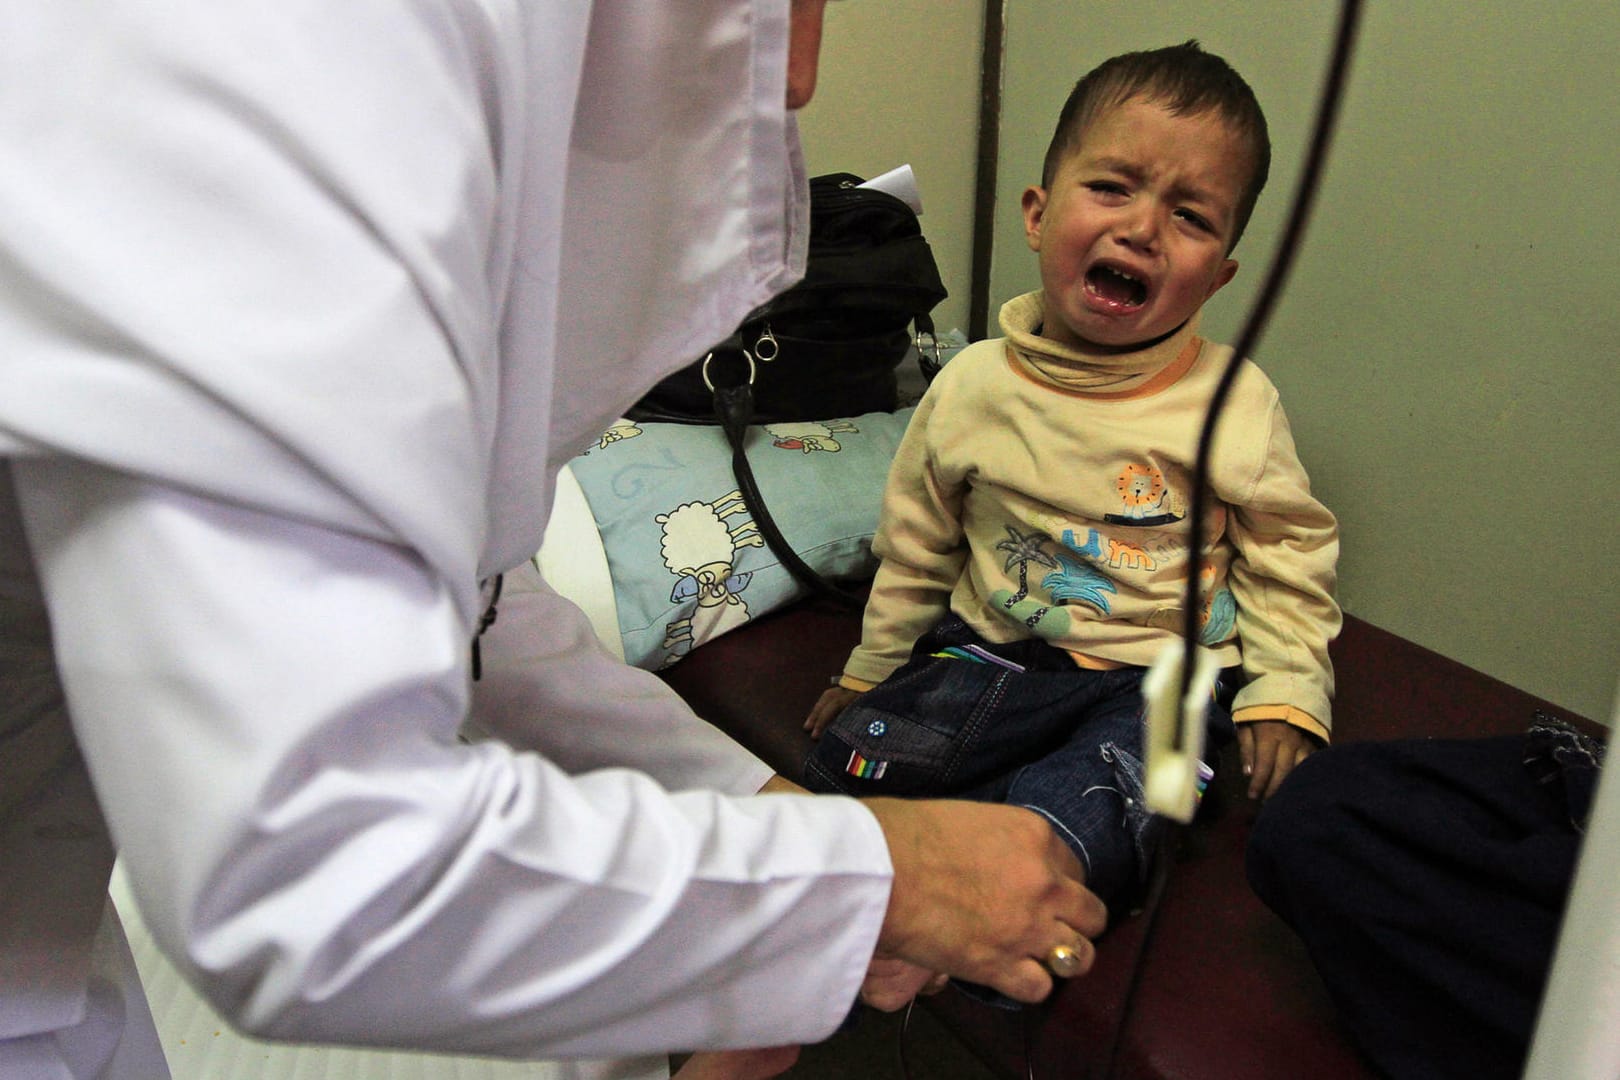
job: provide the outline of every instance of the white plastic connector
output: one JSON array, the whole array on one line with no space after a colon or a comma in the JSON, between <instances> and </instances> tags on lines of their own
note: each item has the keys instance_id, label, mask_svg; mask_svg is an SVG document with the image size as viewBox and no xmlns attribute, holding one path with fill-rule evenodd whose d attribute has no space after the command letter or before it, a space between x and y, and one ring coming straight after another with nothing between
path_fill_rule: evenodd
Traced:
<instances>
[{"instance_id":1,"label":"white plastic connector","mask_svg":"<svg viewBox=\"0 0 1620 1080\"><path fill-rule=\"evenodd\" d=\"M1141 685L1147 707L1145 718L1146 775L1144 793L1149 810L1184 823L1191 822L1201 795L1200 765L1205 745L1206 715L1219 669L1213 655L1208 649L1196 649L1193 677L1185 698L1179 700L1185 651L1181 640L1170 643L1151 666ZM1176 747L1178 730L1181 746Z\"/></svg>"}]
</instances>

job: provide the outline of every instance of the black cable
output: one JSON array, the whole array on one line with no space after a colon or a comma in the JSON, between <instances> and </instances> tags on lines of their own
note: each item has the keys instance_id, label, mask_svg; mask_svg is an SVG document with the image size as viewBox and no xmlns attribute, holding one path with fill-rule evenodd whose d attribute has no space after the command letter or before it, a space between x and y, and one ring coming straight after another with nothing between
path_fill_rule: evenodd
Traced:
<instances>
[{"instance_id":1,"label":"black cable","mask_svg":"<svg viewBox=\"0 0 1620 1080\"><path fill-rule=\"evenodd\" d=\"M916 1004L916 998L907 1003L902 1019L898 1041L898 1067L901 1080L911 1080L906 1049L906 1044L913 1010Z\"/></svg>"},{"instance_id":2,"label":"black cable","mask_svg":"<svg viewBox=\"0 0 1620 1080\"><path fill-rule=\"evenodd\" d=\"M1361 6L1359 0L1343 0L1334 46L1319 104L1313 135L1283 236L1264 284L1252 308L1208 408L1195 459L1193 496L1191 502L1188 571L1183 629L1183 662L1177 717L1192 688L1195 650L1198 644L1202 606L1199 581L1202 570L1206 511L1210 494L1207 478L1215 428L1241 364L1254 350L1285 281L1302 238L1330 144L1352 53ZM1181 727L1178 723L1173 746L1185 751Z\"/></svg>"},{"instance_id":3,"label":"black cable","mask_svg":"<svg viewBox=\"0 0 1620 1080\"><path fill-rule=\"evenodd\" d=\"M1025 1070L1025 1080L1035 1080L1033 1065L1033 1042L1030 1028L1029 1009L1021 1010L1021 1030L1023 1054Z\"/></svg>"},{"instance_id":4,"label":"black cable","mask_svg":"<svg viewBox=\"0 0 1620 1080\"><path fill-rule=\"evenodd\" d=\"M1282 288L1302 238L1319 183L1343 93L1360 15L1360 0L1343 0L1333 49L1320 98L1312 138L1282 238L1267 277L1252 308L1208 408L1195 460L1183 637L1183 665L1177 708L1177 718L1191 691L1202 604L1199 582L1203 560L1205 514L1210 493L1207 477L1216 425L1238 371L1257 343ZM1155 843L1154 864L1143 917L1149 918L1138 949L1138 962L1129 979L1122 1003L1122 1017L1129 1017L1140 979L1142 958L1150 951L1180 832L1172 823ZM1107 1057L1105 1077L1115 1075L1122 1041L1117 1029ZM1185 750L1182 725L1177 723L1174 744L1178 750Z\"/></svg>"},{"instance_id":5,"label":"black cable","mask_svg":"<svg viewBox=\"0 0 1620 1080\"><path fill-rule=\"evenodd\" d=\"M1131 1014L1131 1006L1141 981L1146 958L1154 935L1163 896L1168 886L1169 873L1182 833L1172 826L1161 830L1153 845L1150 879L1137 917L1147 920L1136 950L1136 961L1132 966L1122 998L1121 1019L1112 1032L1107 1048L1102 1077L1109 1078L1115 1076L1120 1053L1122 1049L1125 1021ZM1027 1080L1034 1080L1032 1071Z\"/></svg>"},{"instance_id":6,"label":"black cable","mask_svg":"<svg viewBox=\"0 0 1620 1080\"><path fill-rule=\"evenodd\" d=\"M897 1061L900 1080L912 1080L906 1047L912 1015L917 1002L915 996L906 1006L902 1019L897 1042ZM1032 1057L1032 1042L1029 1027L1029 1015L1030 1009L1019 1009L1024 1059L1027 1080L1034 1080Z\"/></svg>"},{"instance_id":7,"label":"black cable","mask_svg":"<svg viewBox=\"0 0 1620 1080\"><path fill-rule=\"evenodd\" d=\"M1360 12L1360 0L1343 0L1333 49L1320 98L1312 138L1282 238L1267 277L1246 322L1208 408L1195 459L1186 596L1183 629L1183 665L1176 715L1191 692L1202 602L1198 591L1204 544L1204 521L1210 490L1207 477L1215 427L1241 364L1253 351L1278 297L1302 238L1327 154L1351 59ZM1141 959L1149 953L1180 832L1172 822L1154 846L1152 872L1143 911L1148 920L1138 950L1138 962L1129 979L1122 1001L1122 1017L1128 1017L1140 981ZM1114 1075L1122 1045L1118 1030L1108 1050L1104 1076ZM1185 751L1181 724L1177 723L1174 746Z\"/></svg>"}]
</instances>

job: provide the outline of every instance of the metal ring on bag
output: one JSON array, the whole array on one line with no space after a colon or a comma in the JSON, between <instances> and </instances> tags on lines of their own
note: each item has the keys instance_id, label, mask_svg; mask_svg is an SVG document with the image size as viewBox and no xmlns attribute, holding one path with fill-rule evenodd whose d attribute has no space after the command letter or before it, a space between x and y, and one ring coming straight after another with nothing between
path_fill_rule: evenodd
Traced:
<instances>
[{"instance_id":1,"label":"metal ring on bag","mask_svg":"<svg viewBox=\"0 0 1620 1080\"><path fill-rule=\"evenodd\" d=\"M715 353L711 351L705 356L700 370L705 387L713 394L715 388L709 374L709 367ZM753 355L746 348L741 352L748 361L749 369L748 385L753 385L757 371Z\"/></svg>"},{"instance_id":2,"label":"metal ring on bag","mask_svg":"<svg viewBox=\"0 0 1620 1080\"><path fill-rule=\"evenodd\" d=\"M932 331L917 333L914 337L914 344L920 355L924 349L923 338L927 338L931 345L933 356L932 364L935 371L942 367L942 351L938 335Z\"/></svg>"},{"instance_id":3,"label":"metal ring on bag","mask_svg":"<svg viewBox=\"0 0 1620 1080\"><path fill-rule=\"evenodd\" d=\"M762 362L769 362L775 359L780 353L780 345L768 324L755 343L752 356ZM768 343L770 348L768 355L764 346Z\"/></svg>"}]
</instances>

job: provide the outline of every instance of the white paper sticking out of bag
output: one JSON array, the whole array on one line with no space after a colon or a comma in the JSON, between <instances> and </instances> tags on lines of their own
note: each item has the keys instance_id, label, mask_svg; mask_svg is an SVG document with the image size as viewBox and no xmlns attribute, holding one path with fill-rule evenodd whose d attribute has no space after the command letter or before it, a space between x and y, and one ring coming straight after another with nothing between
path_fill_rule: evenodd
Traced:
<instances>
[{"instance_id":1,"label":"white paper sticking out of bag","mask_svg":"<svg viewBox=\"0 0 1620 1080\"><path fill-rule=\"evenodd\" d=\"M912 168L908 163L858 185L863 188L873 188L881 190L902 200L919 216L923 213L922 203Z\"/></svg>"}]
</instances>

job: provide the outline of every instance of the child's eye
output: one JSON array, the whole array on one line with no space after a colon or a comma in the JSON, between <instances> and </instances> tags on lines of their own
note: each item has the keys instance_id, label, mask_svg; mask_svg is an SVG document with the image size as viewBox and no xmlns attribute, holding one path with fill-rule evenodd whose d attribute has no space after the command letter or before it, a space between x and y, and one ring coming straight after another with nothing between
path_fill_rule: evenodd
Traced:
<instances>
[{"instance_id":1,"label":"child's eye","mask_svg":"<svg viewBox=\"0 0 1620 1080\"><path fill-rule=\"evenodd\" d=\"M1096 193L1108 195L1124 195L1126 191L1124 185L1116 181L1102 180L1094 180L1086 183L1087 189Z\"/></svg>"},{"instance_id":2,"label":"child's eye","mask_svg":"<svg viewBox=\"0 0 1620 1080\"><path fill-rule=\"evenodd\" d=\"M1198 230L1206 232L1214 232L1213 224L1201 215L1193 211L1184 208L1176 211L1177 216L1186 221Z\"/></svg>"}]
</instances>

